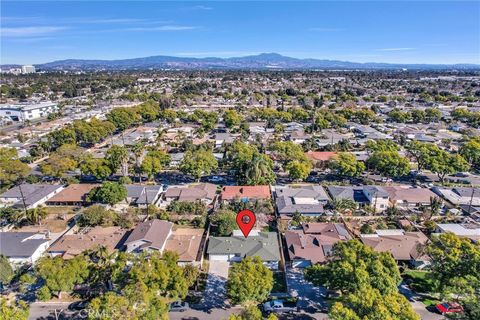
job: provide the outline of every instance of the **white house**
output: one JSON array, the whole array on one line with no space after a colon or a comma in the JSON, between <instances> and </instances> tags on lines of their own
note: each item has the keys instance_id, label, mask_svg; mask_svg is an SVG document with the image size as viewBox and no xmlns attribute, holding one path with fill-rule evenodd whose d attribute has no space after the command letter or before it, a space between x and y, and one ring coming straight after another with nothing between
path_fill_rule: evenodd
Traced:
<instances>
[{"instance_id":1,"label":"white house","mask_svg":"<svg viewBox=\"0 0 480 320\"><path fill-rule=\"evenodd\" d=\"M47 102L33 103L6 104L0 105L0 117L5 117L15 121L23 122L29 119L29 121L47 117L51 113L58 112L58 104L48 101Z\"/></svg>"},{"instance_id":2,"label":"white house","mask_svg":"<svg viewBox=\"0 0 480 320\"><path fill-rule=\"evenodd\" d=\"M15 267L25 264L34 264L46 251L49 245L49 240L45 234L29 232L0 232L0 254L6 256L14 268Z\"/></svg>"},{"instance_id":3,"label":"white house","mask_svg":"<svg viewBox=\"0 0 480 320\"><path fill-rule=\"evenodd\" d=\"M381 212L385 210L389 207L389 196L388 192L381 187L377 186L366 186L362 189L365 195L376 212Z\"/></svg>"},{"instance_id":4,"label":"white house","mask_svg":"<svg viewBox=\"0 0 480 320\"><path fill-rule=\"evenodd\" d=\"M155 219L138 224L137 226L130 235L125 242L126 250L128 252L140 252L146 250L150 250L162 252L165 248L166 242L169 237L172 233L172 229L173 223L161 220Z\"/></svg>"},{"instance_id":5,"label":"white house","mask_svg":"<svg viewBox=\"0 0 480 320\"><path fill-rule=\"evenodd\" d=\"M64 189L63 185L34 184L22 184L7 191L0 195L0 206L13 206L19 208L24 208L29 209L37 207L44 204L45 202Z\"/></svg>"}]
</instances>

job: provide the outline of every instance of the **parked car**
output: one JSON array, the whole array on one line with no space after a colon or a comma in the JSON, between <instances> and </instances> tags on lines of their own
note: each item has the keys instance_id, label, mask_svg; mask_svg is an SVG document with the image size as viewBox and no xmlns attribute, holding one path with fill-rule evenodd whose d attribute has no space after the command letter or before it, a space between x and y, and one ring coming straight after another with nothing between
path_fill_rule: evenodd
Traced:
<instances>
[{"instance_id":1,"label":"parked car","mask_svg":"<svg viewBox=\"0 0 480 320\"><path fill-rule=\"evenodd\" d=\"M74 311L78 311L83 310L88 307L88 301L76 301L68 305L68 310Z\"/></svg>"},{"instance_id":2,"label":"parked car","mask_svg":"<svg viewBox=\"0 0 480 320\"><path fill-rule=\"evenodd\" d=\"M437 310L442 314L453 313L463 313L464 311L463 307L458 303L454 302L444 302L436 305Z\"/></svg>"},{"instance_id":3,"label":"parked car","mask_svg":"<svg viewBox=\"0 0 480 320\"><path fill-rule=\"evenodd\" d=\"M176 302L172 302L169 306L169 311L178 312L183 312L189 309L189 304L186 302L178 301L174 301Z\"/></svg>"},{"instance_id":4,"label":"parked car","mask_svg":"<svg viewBox=\"0 0 480 320\"><path fill-rule=\"evenodd\" d=\"M283 300L273 300L271 301L266 302L262 305L263 307L263 311L267 313L292 313L300 311L297 305L297 301Z\"/></svg>"}]
</instances>

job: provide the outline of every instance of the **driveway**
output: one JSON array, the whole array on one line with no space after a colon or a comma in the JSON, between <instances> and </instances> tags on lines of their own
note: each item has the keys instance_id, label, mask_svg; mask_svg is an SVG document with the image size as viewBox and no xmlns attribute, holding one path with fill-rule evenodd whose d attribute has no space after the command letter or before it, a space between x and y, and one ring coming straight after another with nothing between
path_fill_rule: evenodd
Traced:
<instances>
[{"instance_id":1,"label":"driveway","mask_svg":"<svg viewBox=\"0 0 480 320\"><path fill-rule=\"evenodd\" d=\"M29 316L28 320L43 319L66 319L71 317L73 313L67 309L71 302L35 302L30 305Z\"/></svg>"},{"instance_id":2,"label":"driveway","mask_svg":"<svg viewBox=\"0 0 480 320\"><path fill-rule=\"evenodd\" d=\"M210 261L209 266L208 277L205 292L204 290L203 298L199 306L201 308L211 310L209 309L223 308L227 307L226 287L226 283L228 278L228 274L230 263L225 261Z\"/></svg>"},{"instance_id":3,"label":"driveway","mask_svg":"<svg viewBox=\"0 0 480 320\"><path fill-rule=\"evenodd\" d=\"M304 279L303 269L299 268L293 268L287 267L286 274L287 286L289 294L293 296L297 296L299 299L299 306L302 310L306 310L311 311L327 305L323 302L323 297L326 293L326 288L316 287Z\"/></svg>"},{"instance_id":4,"label":"driveway","mask_svg":"<svg viewBox=\"0 0 480 320\"><path fill-rule=\"evenodd\" d=\"M420 316L422 320L439 320L444 318L439 314L432 312L430 312L422 302L416 300L418 297L406 284L402 283L399 287L399 292L405 296L408 300L412 306L415 312Z\"/></svg>"}]
</instances>

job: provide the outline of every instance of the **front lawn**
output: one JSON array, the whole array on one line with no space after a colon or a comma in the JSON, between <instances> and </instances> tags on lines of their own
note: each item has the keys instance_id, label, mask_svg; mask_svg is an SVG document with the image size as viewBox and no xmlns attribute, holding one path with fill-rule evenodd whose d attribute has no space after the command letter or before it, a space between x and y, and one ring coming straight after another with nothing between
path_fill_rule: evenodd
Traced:
<instances>
[{"instance_id":1,"label":"front lawn","mask_svg":"<svg viewBox=\"0 0 480 320\"><path fill-rule=\"evenodd\" d=\"M422 293L429 293L434 291L434 282L429 271L411 270L407 270L403 273L403 277L407 282L412 290Z\"/></svg>"},{"instance_id":2,"label":"front lawn","mask_svg":"<svg viewBox=\"0 0 480 320\"><path fill-rule=\"evenodd\" d=\"M442 301L430 298L426 298L428 299L421 300L421 301L424 305L428 307L431 306L435 306Z\"/></svg>"},{"instance_id":3,"label":"front lawn","mask_svg":"<svg viewBox=\"0 0 480 320\"><path fill-rule=\"evenodd\" d=\"M287 288L286 287L286 281L284 272L278 271L276 272L274 272L273 277L274 282L273 284L272 293L281 293L286 292Z\"/></svg>"}]
</instances>

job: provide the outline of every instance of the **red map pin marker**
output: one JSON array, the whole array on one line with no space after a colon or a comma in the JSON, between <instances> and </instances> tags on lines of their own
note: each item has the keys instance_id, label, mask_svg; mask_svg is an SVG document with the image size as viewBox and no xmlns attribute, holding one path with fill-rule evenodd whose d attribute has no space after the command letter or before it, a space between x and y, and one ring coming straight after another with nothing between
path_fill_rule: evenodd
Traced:
<instances>
[{"instance_id":1,"label":"red map pin marker","mask_svg":"<svg viewBox=\"0 0 480 320\"><path fill-rule=\"evenodd\" d=\"M256 221L256 217L254 213L251 211L246 209L241 211L237 214L236 219L237 224L245 237L248 237L248 235L252 229Z\"/></svg>"}]
</instances>

